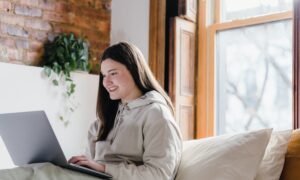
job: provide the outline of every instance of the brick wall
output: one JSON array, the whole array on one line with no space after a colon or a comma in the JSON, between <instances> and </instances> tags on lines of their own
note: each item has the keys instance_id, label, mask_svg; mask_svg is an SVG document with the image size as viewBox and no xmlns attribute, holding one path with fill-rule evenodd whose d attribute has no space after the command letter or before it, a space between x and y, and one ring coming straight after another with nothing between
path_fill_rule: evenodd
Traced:
<instances>
[{"instance_id":1,"label":"brick wall","mask_svg":"<svg viewBox=\"0 0 300 180\"><path fill-rule=\"evenodd\" d=\"M68 33L73 32L86 38L90 42L91 61L93 65L93 73L98 73L98 69L96 65L100 55L110 42L111 3L111 0L0 0L0 61L28 65L38 66L42 62L43 46L46 41L51 40L58 34L64 32Z\"/></svg>"}]
</instances>

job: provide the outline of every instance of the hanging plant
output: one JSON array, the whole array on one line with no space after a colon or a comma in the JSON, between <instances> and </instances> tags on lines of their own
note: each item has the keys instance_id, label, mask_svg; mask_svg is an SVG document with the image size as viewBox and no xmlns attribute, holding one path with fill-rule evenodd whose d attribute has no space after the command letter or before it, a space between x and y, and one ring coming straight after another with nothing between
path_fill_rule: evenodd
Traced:
<instances>
[{"instance_id":1,"label":"hanging plant","mask_svg":"<svg viewBox=\"0 0 300 180\"><path fill-rule=\"evenodd\" d=\"M70 35L62 34L55 38L54 41L46 43L44 48L45 52L44 57L44 71L47 76L50 77L52 72L57 74L59 76L62 74L65 78L65 80L70 82L70 86L68 86L67 91L68 96L72 95L75 91L76 86L71 78L70 73L75 70L79 70L89 72L91 68L89 61L89 57L88 44L84 40L80 38L76 38L73 33L68 34ZM53 79L53 84L57 86L59 85L58 79Z\"/></svg>"},{"instance_id":2,"label":"hanging plant","mask_svg":"<svg viewBox=\"0 0 300 180\"><path fill-rule=\"evenodd\" d=\"M59 35L52 41L45 44L44 49L44 54L43 58L44 62L44 72L49 79L54 73L56 78L52 78L52 82L54 86L59 86L60 84L64 84L66 88L65 94L69 98L74 94L76 86L71 76L70 72L77 70L88 72L91 70L91 65L89 62L89 52L88 43L84 39L80 38L76 38L73 33L68 34L62 33L64 34ZM74 110L71 106L70 110L72 111ZM59 118L63 121L63 116Z\"/></svg>"}]
</instances>

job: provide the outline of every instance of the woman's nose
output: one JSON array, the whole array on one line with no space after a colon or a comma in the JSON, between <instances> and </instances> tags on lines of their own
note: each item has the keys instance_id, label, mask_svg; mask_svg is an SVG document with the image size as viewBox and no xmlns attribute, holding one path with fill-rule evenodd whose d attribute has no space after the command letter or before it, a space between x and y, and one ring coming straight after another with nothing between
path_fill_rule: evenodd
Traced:
<instances>
[{"instance_id":1,"label":"woman's nose","mask_svg":"<svg viewBox=\"0 0 300 180\"><path fill-rule=\"evenodd\" d=\"M106 86L112 83L111 82L111 81L109 77L107 75L104 79L103 77L103 85Z\"/></svg>"}]
</instances>

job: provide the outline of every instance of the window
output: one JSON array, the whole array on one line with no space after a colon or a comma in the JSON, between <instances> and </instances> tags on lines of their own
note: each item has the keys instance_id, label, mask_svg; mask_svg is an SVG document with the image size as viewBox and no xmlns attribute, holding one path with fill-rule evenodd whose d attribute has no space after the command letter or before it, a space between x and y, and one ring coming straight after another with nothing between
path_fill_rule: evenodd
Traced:
<instances>
[{"instance_id":1,"label":"window","mask_svg":"<svg viewBox=\"0 0 300 180\"><path fill-rule=\"evenodd\" d=\"M284 20L252 26L238 28L218 32L216 36L216 46L217 99L217 129L218 134L239 131L271 127L275 129L286 129L291 128L292 122L292 37L292 20Z\"/></svg>"},{"instance_id":2,"label":"window","mask_svg":"<svg viewBox=\"0 0 300 180\"><path fill-rule=\"evenodd\" d=\"M207 48L207 65L208 71L207 76L209 87L213 87L213 95L209 96L208 106L212 107L208 113L214 113L211 119L206 119L208 126L214 128L214 134L219 134L271 127L276 130L283 129L292 128L293 123L292 118L292 92L292 69L293 65L292 60L292 0L216 0L211 2L212 8L206 8L214 10L213 15L206 14L206 16L215 18L207 28L208 40L206 44Z\"/></svg>"},{"instance_id":3,"label":"window","mask_svg":"<svg viewBox=\"0 0 300 180\"><path fill-rule=\"evenodd\" d=\"M221 9L221 21L224 22L240 19L244 19L249 18L266 15L269 14L274 14L280 12L291 11L292 7L292 0L221 0L217 3L220 3Z\"/></svg>"}]
</instances>

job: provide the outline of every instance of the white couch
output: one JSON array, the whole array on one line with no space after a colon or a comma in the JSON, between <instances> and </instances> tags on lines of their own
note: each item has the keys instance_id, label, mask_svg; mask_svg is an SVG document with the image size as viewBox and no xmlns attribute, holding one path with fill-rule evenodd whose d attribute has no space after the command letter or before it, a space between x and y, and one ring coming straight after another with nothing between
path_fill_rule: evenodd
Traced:
<instances>
[{"instance_id":1,"label":"white couch","mask_svg":"<svg viewBox=\"0 0 300 180\"><path fill-rule=\"evenodd\" d=\"M291 131L287 131L273 134L270 141L271 129L249 132L190 141L184 142L183 156L176 180L192 180L196 179L211 180L254 180L252 179L260 180L277 179L281 172L284 160L284 156ZM66 128L57 116L63 113L61 108L64 107L64 100L62 96L62 88L54 87L42 74L43 69L38 67L33 67L4 63L0 63L0 81L1 85L0 102L0 113L40 110L45 110L47 115L67 158L75 154L81 154L86 143L86 133L91 122L95 120L95 112L98 83L98 76L86 74L73 74L74 80L76 84L75 101L77 107L74 113L70 114L64 114L66 118L70 118L70 123ZM8 153L0 137L0 169L6 169L14 166ZM264 156L265 148L267 153Z\"/></svg>"},{"instance_id":2,"label":"white couch","mask_svg":"<svg viewBox=\"0 0 300 180\"><path fill-rule=\"evenodd\" d=\"M272 129L264 129L253 131L219 136L184 142L183 155L181 163L176 180L190 180L194 179L215 180L278 180L284 165L285 155L290 137L291 137L292 130L288 130L275 132L272 132Z\"/></svg>"}]
</instances>

